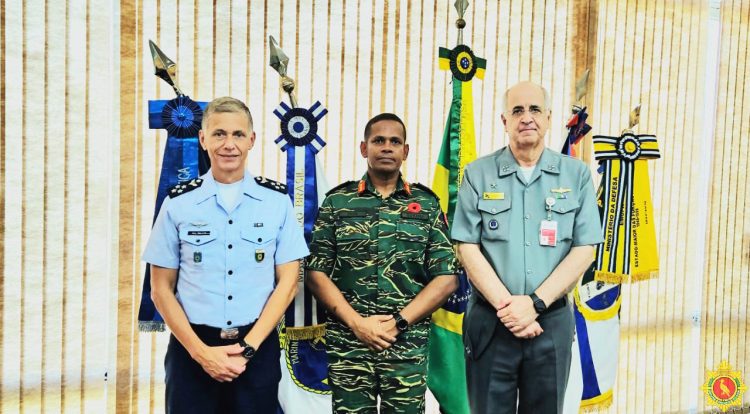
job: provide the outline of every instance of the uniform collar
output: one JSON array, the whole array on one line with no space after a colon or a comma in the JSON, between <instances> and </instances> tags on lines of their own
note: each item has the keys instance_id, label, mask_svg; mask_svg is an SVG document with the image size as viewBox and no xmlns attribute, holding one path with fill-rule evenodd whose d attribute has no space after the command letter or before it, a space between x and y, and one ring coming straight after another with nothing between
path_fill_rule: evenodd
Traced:
<instances>
[{"instance_id":1,"label":"uniform collar","mask_svg":"<svg viewBox=\"0 0 750 414\"><path fill-rule=\"evenodd\" d=\"M218 190L218 186L214 178L210 169L207 173L202 176L203 182L200 188L194 191L198 192L198 198L195 202L200 203L216 195ZM256 182L253 176L247 171L245 171L242 182L242 192L247 195L258 200L263 200L263 191L259 185Z\"/></svg>"},{"instance_id":2,"label":"uniform collar","mask_svg":"<svg viewBox=\"0 0 750 414\"><path fill-rule=\"evenodd\" d=\"M358 184L357 192L360 196L366 192L369 192L373 194L377 194L377 193L369 177L369 173L365 173L362 177ZM404 192L405 194L410 196L412 194L411 190L411 186L404 178L402 174L399 174L399 178L397 181L396 188L393 194L396 194L400 192Z\"/></svg>"},{"instance_id":3,"label":"uniform collar","mask_svg":"<svg viewBox=\"0 0 750 414\"><path fill-rule=\"evenodd\" d=\"M514 173L518 170L519 166L509 147L507 146L502 149L496 159L496 163L498 170L498 176L502 177ZM545 147L537 164L540 170L554 174L559 174L561 159L561 155Z\"/></svg>"}]
</instances>

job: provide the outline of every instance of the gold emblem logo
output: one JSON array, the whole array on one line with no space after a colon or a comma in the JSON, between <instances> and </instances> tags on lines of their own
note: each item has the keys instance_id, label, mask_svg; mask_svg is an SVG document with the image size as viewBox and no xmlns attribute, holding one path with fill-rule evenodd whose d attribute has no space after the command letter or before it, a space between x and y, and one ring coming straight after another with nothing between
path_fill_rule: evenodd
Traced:
<instances>
[{"instance_id":1,"label":"gold emblem logo","mask_svg":"<svg viewBox=\"0 0 750 414\"><path fill-rule=\"evenodd\" d=\"M727 361L722 361L716 371L707 370L704 384L701 388L705 393L707 405L718 407L722 412L726 412L732 406L740 407L742 403L742 395L748 389L743 381L741 371L734 371Z\"/></svg>"}]
</instances>

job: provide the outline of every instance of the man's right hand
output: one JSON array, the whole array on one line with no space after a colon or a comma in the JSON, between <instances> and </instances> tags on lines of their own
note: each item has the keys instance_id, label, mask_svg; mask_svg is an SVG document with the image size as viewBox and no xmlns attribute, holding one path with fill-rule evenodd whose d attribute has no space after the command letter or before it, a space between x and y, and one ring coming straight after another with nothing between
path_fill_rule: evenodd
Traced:
<instances>
[{"instance_id":1,"label":"man's right hand","mask_svg":"<svg viewBox=\"0 0 750 414\"><path fill-rule=\"evenodd\" d=\"M228 382L238 377L245 370L246 366L244 361L237 358L229 358L238 355L242 352L242 347L238 344L224 346L204 347L194 358L201 366L205 372L209 374L212 378L220 382Z\"/></svg>"},{"instance_id":2,"label":"man's right hand","mask_svg":"<svg viewBox=\"0 0 750 414\"><path fill-rule=\"evenodd\" d=\"M526 339L531 339L535 337L540 335L543 331L538 321L535 321L519 332L513 333L517 338Z\"/></svg>"},{"instance_id":3,"label":"man's right hand","mask_svg":"<svg viewBox=\"0 0 750 414\"><path fill-rule=\"evenodd\" d=\"M372 350L379 352L390 347L396 341L396 337L388 333L382 323L388 321L394 317L391 315L373 315L368 317L361 317L352 324L351 328L357 338Z\"/></svg>"}]
</instances>

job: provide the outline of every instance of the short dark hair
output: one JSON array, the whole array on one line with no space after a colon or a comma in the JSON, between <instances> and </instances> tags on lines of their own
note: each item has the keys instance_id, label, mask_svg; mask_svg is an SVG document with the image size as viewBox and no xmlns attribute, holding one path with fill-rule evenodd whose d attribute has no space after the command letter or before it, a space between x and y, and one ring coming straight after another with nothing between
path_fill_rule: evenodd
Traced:
<instances>
[{"instance_id":1,"label":"short dark hair","mask_svg":"<svg viewBox=\"0 0 750 414\"><path fill-rule=\"evenodd\" d=\"M372 125L378 122L383 121L394 121L398 123L402 126L404 133L404 141L406 141L406 129L405 125L401 119L396 114L390 113L382 113L370 119L367 123L364 130L364 141L368 141L367 140L371 132Z\"/></svg>"}]
</instances>

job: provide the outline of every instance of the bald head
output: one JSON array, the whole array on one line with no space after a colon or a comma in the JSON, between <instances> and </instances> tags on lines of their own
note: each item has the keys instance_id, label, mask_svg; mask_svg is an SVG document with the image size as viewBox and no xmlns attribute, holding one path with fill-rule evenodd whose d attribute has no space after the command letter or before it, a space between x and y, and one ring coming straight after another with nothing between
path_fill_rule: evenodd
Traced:
<instances>
[{"instance_id":1,"label":"bald head","mask_svg":"<svg viewBox=\"0 0 750 414\"><path fill-rule=\"evenodd\" d=\"M519 94L534 94L536 89L541 95L545 111L550 111L550 101L549 94L543 86L530 81L523 81L512 86L506 90L503 96L503 110L506 114L512 109L508 107L509 97L512 94L516 95Z\"/></svg>"}]
</instances>

